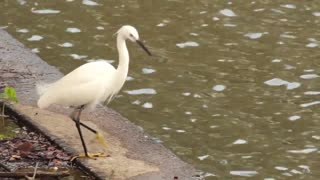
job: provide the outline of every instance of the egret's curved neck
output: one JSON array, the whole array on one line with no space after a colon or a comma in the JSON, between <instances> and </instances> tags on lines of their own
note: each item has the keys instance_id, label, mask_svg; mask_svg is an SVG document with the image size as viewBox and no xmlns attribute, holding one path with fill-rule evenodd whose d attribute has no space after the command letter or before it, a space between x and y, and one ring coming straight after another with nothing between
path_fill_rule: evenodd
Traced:
<instances>
[{"instance_id":1,"label":"egret's curved neck","mask_svg":"<svg viewBox=\"0 0 320 180\"><path fill-rule=\"evenodd\" d=\"M129 55L125 40L122 37L118 36L117 39L117 47L119 55L119 63L117 68L117 72L124 78L126 78L128 72L129 64Z\"/></svg>"}]
</instances>

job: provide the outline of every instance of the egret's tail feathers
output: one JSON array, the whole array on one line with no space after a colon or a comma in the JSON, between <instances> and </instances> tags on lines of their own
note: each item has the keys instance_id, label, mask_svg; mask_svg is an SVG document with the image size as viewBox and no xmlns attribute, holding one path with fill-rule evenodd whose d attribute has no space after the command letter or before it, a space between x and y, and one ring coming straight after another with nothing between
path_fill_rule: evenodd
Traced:
<instances>
[{"instance_id":1,"label":"egret's tail feathers","mask_svg":"<svg viewBox=\"0 0 320 180\"><path fill-rule=\"evenodd\" d=\"M48 107L52 104L55 104L56 102L56 98L57 100L56 96L49 91L45 92L42 96L41 95L37 103L38 107L41 109L47 108Z\"/></svg>"},{"instance_id":2,"label":"egret's tail feathers","mask_svg":"<svg viewBox=\"0 0 320 180\"><path fill-rule=\"evenodd\" d=\"M36 84L36 89L37 93L40 97L37 103L38 107L42 109L48 107L51 103L50 94L49 96L48 91L49 87L53 84L43 83L41 82Z\"/></svg>"},{"instance_id":3,"label":"egret's tail feathers","mask_svg":"<svg viewBox=\"0 0 320 180\"><path fill-rule=\"evenodd\" d=\"M41 96L47 91L51 84L40 82L36 84L36 90L38 95Z\"/></svg>"},{"instance_id":4,"label":"egret's tail feathers","mask_svg":"<svg viewBox=\"0 0 320 180\"><path fill-rule=\"evenodd\" d=\"M40 97L40 98L37 103L38 107L41 109L43 109L49 106L51 104L48 104L45 97L44 96Z\"/></svg>"}]
</instances>

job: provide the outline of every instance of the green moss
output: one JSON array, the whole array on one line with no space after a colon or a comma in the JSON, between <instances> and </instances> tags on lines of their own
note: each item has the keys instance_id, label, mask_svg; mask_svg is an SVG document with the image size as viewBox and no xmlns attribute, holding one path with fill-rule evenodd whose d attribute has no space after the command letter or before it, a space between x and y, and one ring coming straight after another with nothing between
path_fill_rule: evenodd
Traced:
<instances>
[{"instance_id":1,"label":"green moss","mask_svg":"<svg viewBox=\"0 0 320 180\"><path fill-rule=\"evenodd\" d=\"M1 140L14 137L16 136L16 131L20 129L20 127L13 122L14 121L6 118L2 121L1 119L0 124L0 140ZM1 114L3 113L0 110Z\"/></svg>"}]
</instances>

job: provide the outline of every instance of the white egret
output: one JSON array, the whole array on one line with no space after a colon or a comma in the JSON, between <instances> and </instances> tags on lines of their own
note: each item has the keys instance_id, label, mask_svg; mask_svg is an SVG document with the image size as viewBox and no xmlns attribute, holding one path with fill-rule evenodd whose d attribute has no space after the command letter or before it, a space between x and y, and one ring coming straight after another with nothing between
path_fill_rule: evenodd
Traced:
<instances>
[{"instance_id":1,"label":"white egret","mask_svg":"<svg viewBox=\"0 0 320 180\"><path fill-rule=\"evenodd\" d=\"M129 40L138 44L151 56L151 54L147 48L143 44L139 37L137 30L133 27L128 25L124 25L117 32L117 48L119 56L119 63L117 69L116 69L106 61L99 61L87 63L77 68L54 83L43 85L37 85L37 91L40 96L37 104L40 109L46 108L52 104L57 104L75 107L74 111L70 116L72 120L76 123L76 127L78 131L84 151L84 157L90 157L95 156L88 153L80 126L84 127L96 134L101 140L102 136L97 131L80 122L80 116L82 109L87 108L94 109L97 104L105 102L105 101L110 102L113 98L120 90L124 84L128 73L129 63L129 55L125 40Z\"/></svg>"}]
</instances>

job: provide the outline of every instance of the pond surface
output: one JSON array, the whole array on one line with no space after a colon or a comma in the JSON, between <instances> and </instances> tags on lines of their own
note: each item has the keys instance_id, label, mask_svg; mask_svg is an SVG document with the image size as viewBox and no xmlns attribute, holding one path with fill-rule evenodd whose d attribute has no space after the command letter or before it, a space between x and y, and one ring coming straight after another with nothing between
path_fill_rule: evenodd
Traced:
<instances>
[{"instance_id":1,"label":"pond surface","mask_svg":"<svg viewBox=\"0 0 320 180\"><path fill-rule=\"evenodd\" d=\"M176 0L130 0L124 1L120 0L59 0L55 1L19 0L5 0L0 3L0 26L8 31L50 64L66 73L86 62L100 59L109 60L113 65L117 66L117 53L114 34L118 28L125 24L133 25L139 30L140 36L155 55L151 59L135 44L129 43L131 60L128 80L120 94L110 106L157 138L183 159L212 176L217 176L223 179L241 179L253 176L253 179L319 179L320 107L319 65L320 21L320 1L277 1L265 0L261 1L201 0L194 1Z\"/></svg>"}]
</instances>

